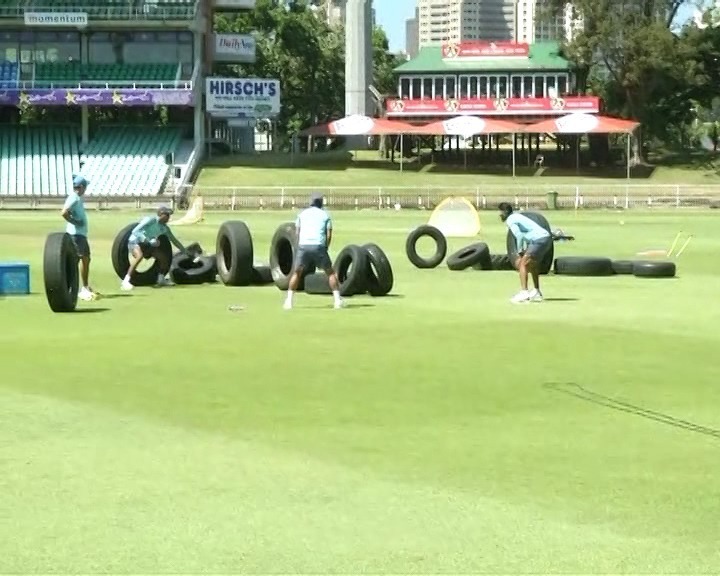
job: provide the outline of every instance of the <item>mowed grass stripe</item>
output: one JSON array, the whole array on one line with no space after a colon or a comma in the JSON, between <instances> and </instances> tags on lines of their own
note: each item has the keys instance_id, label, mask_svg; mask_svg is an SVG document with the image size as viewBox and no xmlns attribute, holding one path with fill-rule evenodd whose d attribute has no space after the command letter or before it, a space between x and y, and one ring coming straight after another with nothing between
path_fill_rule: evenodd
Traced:
<instances>
[{"instance_id":1,"label":"mowed grass stripe","mask_svg":"<svg viewBox=\"0 0 720 576\"><path fill-rule=\"evenodd\" d=\"M608 572L624 570L681 571L691 565L710 568L714 559L698 543L680 538L646 537L619 532L608 518L569 517L557 511L512 503L477 493L378 479L370 475L263 444L198 433L46 398L3 392L2 436L21 433L24 438L2 452L9 467L4 475L4 494L16 496L11 513L3 519L12 529L12 538L0 544L2 572L232 573L359 573L443 573L584 571L589 566Z\"/></svg>"}]
</instances>

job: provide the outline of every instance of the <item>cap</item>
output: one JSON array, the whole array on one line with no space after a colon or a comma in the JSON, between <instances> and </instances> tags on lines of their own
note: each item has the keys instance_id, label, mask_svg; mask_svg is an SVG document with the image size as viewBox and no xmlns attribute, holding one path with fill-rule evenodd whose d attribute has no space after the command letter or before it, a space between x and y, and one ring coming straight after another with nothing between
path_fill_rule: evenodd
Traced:
<instances>
[{"instance_id":1,"label":"cap","mask_svg":"<svg viewBox=\"0 0 720 576\"><path fill-rule=\"evenodd\" d=\"M73 177L73 187L76 188L83 186L86 187L89 185L89 181L87 180L81 175L74 174Z\"/></svg>"},{"instance_id":2,"label":"cap","mask_svg":"<svg viewBox=\"0 0 720 576\"><path fill-rule=\"evenodd\" d=\"M161 216L167 214L167 215L171 215L174 213L173 209L167 206L163 205L162 205L158 208L157 212L158 216Z\"/></svg>"},{"instance_id":3,"label":"cap","mask_svg":"<svg viewBox=\"0 0 720 576\"><path fill-rule=\"evenodd\" d=\"M319 193L313 193L311 196L310 200L310 204L311 206L315 206L322 207L324 199L323 195Z\"/></svg>"}]
</instances>

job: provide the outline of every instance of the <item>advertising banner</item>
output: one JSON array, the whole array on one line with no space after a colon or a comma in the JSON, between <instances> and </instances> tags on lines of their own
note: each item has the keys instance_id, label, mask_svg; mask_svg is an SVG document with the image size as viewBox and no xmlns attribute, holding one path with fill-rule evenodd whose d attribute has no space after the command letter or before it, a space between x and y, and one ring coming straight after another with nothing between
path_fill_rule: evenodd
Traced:
<instances>
[{"instance_id":1,"label":"advertising banner","mask_svg":"<svg viewBox=\"0 0 720 576\"><path fill-rule=\"evenodd\" d=\"M216 9L231 10L248 10L255 9L256 5L256 0L214 0L214 6Z\"/></svg>"},{"instance_id":2,"label":"advertising banner","mask_svg":"<svg viewBox=\"0 0 720 576\"><path fill-rule=\"evenodd\" d=\"M276 79L242 78L215 78L206 78L206 108L209 113L222 116L269 117L278 115L280 111L280 81Z\"/></svg>"},{"instance_id":3,"label":"advertising banner","mask_svg":"<svg viewBox=\"0 0 720 576\"><path fill-rule=\"evenodd\" d=\"M24 11L24 21L26 26L71 27L86 27L88 24L88 14L83 12L32 12Z\"/></svg>"},{"instance_id":4,"label":"advertising banner","mask_svg":"<svg viewBox=\"0 0 720 576\"><path fill-rule=\"evenodd\" d=\"M170 106L193 106L193 95L191 90L176 89L36 89L34 90L0 90L0 105L14 105L19 107L36 106L132 106L130 107L163 105Z\"/></svg>"},{"instance_id":5,"label":"advertising banner","mask_svg":"<svg viewBox=\"0 0 720 576\"><path fill-rule=\"evenodd\" d=\"M388 99L386 103L386 112L392 116L457 115L465 114L484 115L522 115L555 114L562 115L575 112L599 113L600 101L598 97L572 96L560 98L516 98L482 99L412 100Z\"/></svg>"},{"instance_id":6,"label":"advertising banner","mask_svg":"<svg viewBox=\"0 0 720 576\"><path fill-rule=\"evenodd\" d=\"M256 41L253 35L237 34L214 34L214 61L219 62L246 63L254 63L256 60Z\"/></svg>"},{"instance_id":7,"label":"advertising banner","mask_svg":"<svg viewBox=\"0 0 720 576\"><path fill-rule=\"evenodd\" d=\"M442 45L442 55L444 59L468 58L472 59L494 57L522 57L527 58L529 55L529 45L525 43L517 43L505 41L491 42L469 41L470 42L450 43L446 43Z\"/></svg>"}]
</instances>

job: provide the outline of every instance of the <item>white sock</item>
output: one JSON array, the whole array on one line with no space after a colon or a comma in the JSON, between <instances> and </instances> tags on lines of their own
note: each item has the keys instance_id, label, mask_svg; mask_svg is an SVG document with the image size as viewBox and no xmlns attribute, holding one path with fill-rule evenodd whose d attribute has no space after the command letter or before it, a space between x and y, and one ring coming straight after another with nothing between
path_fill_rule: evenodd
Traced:
<instances>
[{"instance_id":1,"label":"white sock","mask_svg":"<svg viewBox=\"0 0 720 576\"><path fill-rule=\"evenodd\" d=\"M340 293L338 290L334 290L336 291L333 291L333 295L335 302L339 302L341 300Z\"/></svg>"},{"instance_id":2,"label":"white sock","mask_svg":"<svg viewBox=\"0 0 720 576\"><path fill-rule=\"evenodd\" d=\"M161 282L165 280L165 276L161 274L158 274L158 282Z\"/></svg>"},{"instance_id":3,"label":"white sock","mask_svg":"<svg viewBox=\"0 0 720 576\"><path fill-rule=\"evenodd\" d=\"M289 289L288 288L287 295L287 301L292 303L294 291Z\"/></svg>"},{"instance_id":4,"label":"white sock","mask_svg":"<svg viewBox=\"0 0 720 576\"><path fill-rule=\"evenodd\" d=\"M131 280L130 275L126 275L124 279L123 278L123 282L128 283L130 283Z\"/></svg>"}]
</instances>

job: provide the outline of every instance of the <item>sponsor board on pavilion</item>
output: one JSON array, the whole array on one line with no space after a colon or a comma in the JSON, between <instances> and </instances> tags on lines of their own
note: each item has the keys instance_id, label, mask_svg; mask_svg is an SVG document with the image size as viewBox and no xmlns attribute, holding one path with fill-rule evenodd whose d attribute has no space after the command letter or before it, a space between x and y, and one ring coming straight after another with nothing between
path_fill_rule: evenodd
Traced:
<instances>
[{"instance_id":1,"label":"sponsor board on pavilion","mask_svg":"<svg viewBox=\"0 0 720 576\"><path fill-rule=\"evenodd\" d=\"M600 109L600 101L598 97L575 96L569 96L561 98L515 98L481 99L414 100L388 99L386 103L386 112L390 116L459 115L465 114L480 115L531 115L542 114L549 115L554 114L561 115L574 112L599 113Z\"/></svg>"},{"instance_id":2,"label":"sponsor board on pavilion","mask_svg":"<svg viewBox=\"0 0 720 576\"><path fill-rule=\"evenodd\" d=\"M519 58L529 58L529 45L526 43L519 43L504 41L492 42L470 41L457 43L452 42L442 44L442 55L443 59L461 59L504 58L512 57Z\"/></svg>"},{"instance_id":3,"label":"sponsor board on pavilion","mask_svg":"<svg viewBox=\"0 0 720 576\"><path fill-rule=\"evenodd\" d=\"M193 102L193 95L191 90L187 89L35 89L33 90L0 90L0 105L13 105L21 107L36 106L129 106L133 107L162 105L169 106L191 106Z\"/></svg>"}]
</instances>

